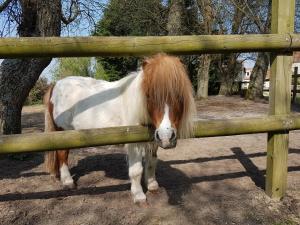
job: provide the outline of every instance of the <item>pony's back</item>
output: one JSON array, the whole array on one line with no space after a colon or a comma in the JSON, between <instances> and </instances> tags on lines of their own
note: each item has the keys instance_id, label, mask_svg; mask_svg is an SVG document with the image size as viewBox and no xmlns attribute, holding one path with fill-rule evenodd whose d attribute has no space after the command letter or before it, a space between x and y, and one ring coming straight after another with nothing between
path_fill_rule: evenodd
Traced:
<instances>
[{"instance_id":1,"label":"pony's back","mask_svg":"<svg viewBox=\"0 0 300 225\"><path fill-rule=\"evenodd\" d=\"M86 129L107 127L125 125L123 120L125 107L123 101L124 92L135 78L137 75L133 75L114 82L110 82L83 77L68 77L57 82L53 90L51 101L54 106L53 115L54 120L57 126L63 128L64 130L77 129Z\"/></svg>"}]
</instances>

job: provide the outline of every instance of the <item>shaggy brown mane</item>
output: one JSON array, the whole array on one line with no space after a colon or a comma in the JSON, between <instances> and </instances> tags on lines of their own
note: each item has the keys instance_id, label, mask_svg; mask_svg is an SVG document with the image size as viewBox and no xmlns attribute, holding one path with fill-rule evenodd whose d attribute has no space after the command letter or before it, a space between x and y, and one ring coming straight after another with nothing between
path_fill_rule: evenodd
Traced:
<instances>
[{"instance_id":1,"label":"shaggy brown mane","mask_svg":"<svg viewBox=\"0 0 300 225\"><path fill-rule=\"evenodd\" d=\"M192 131L190 121L193 119L189 117L191 117L195 110L193 96L193 91L192 86L187 74L185 67L181 62L179 58L165 54L161 53L145 60L143 67L143 71L144 75L142 83L142 89L147 99L161 109L165 108L164 107L165 103L168 103L171 107L180 104L182 108L182 118L181 123L179 129L179 133L181 133L181 136L189 136Z\"/></svg>"}]
</instances>

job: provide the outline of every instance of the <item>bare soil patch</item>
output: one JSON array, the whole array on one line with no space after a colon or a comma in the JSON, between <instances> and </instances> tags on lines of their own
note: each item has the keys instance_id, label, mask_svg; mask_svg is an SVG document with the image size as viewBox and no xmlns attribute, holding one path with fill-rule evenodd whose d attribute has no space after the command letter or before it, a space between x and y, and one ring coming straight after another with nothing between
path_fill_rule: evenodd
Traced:
<instances>
[{"instance_id":1,"label":"bare soil patch","mask_svg":"<svg viewBox=\"0 0 300 225\"><path fill-rule=\"evenodd\" d=\"M267 134L241 135L235 136L180 140L175 150L159 150L158 154L159 160L157 172L157 178L161 188L157 194L147 193L149 207L139 207L132 202L127 171L126 155L121 146L112 146L80 149L72 151L70 157L71 172L77 182L77 190L62 190L59 182L50 178L43 170L43 153L30 154L22 160L9 159L5 156L0 156L0 224L6 225L11 224L40 224L44 225L63 224L71 225L106 224L185 224L217 225L231 224L256 225L260 224L269 225L293 225L300 224L300 131L292 131L290 137L290 143L288 177L288 189L286 197L281 201L275 201L266 196L263 189L265 180ZM210 97L209 99L197 103L199 119L242 117L244 118L268 114L268 105L265 101L259 102L245 101L238 97ZM25 107L23 113L23 132L41 132L43 128L43 106ZM293 108L299 112L298 107Z\"/></svg>"}]
</instances>

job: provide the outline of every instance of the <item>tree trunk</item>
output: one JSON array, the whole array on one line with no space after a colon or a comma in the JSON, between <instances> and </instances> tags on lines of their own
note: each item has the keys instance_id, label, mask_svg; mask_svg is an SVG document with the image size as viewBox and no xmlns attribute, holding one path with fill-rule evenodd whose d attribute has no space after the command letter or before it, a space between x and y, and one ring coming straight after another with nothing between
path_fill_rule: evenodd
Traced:
<instances>
[{"instance_id":1,"label":"tree trunk","mask_svg":"<svg viewBox=\"0 0 300 225\"><path fill-rule=\"evenodd\" d=\"M198 57L198 61L197 82L197 96L195 96L199 99L203 99L208 97L209 72L210 67L210 63L212 59L212 55L202 55ZM214 11L212 5L213 4L211 0L197 0L197 4L200 11L204 19L203 23L204 33L202 34L207 35L212 34L213 23L214 23L215 18Z\"/></svg>"},{"instance_id":2,"label":"tree trunk","mask_svg":"<svg viewBox=\"0 0 300 225\"><path fill-rule=\"evenodd\" d=\"M238 61L237 63L238 54L234 53L232 53L227 55L228 59L227 63L227 67L224 71L226 72L222 74L221 75L221 82L220 86L219 95L232 95L233 91L233 87L234 81L236 78L239 72ZM232 25L232 29L231 34L236 34L240 33L240 30L241 24L245 15L243 11L236 7L234 10L234 13ZM242 5L242 0L235 1L238 5Z\"/></svg>"},{"instance_id":3,"label":"tree trunk","mask_svg":"<svg viewBox=\"0 0 300 225\"><path fill-rule=\"evenodd\" d=\"M227 59L227 64L225 69L221 70L221 75L220 80L221 82L219 91L219 95L223 95L225 96L232 95L233 93L233 87L234 81L238 75L240 67L239 69L237 59L237 54L232 53L227 55L228 61Z\"/></svg>"},{"instance_id":4,"label":"tree trunk","mask_svg":"<svg viewBox=\"0 0 300 225\"><path fill-rule=\"evenodd\" d=\"M171 0L170 3L168 17L167 27L168 35L180 35L184 34L183 29L184 31L184 21L185 17L184 8L184 0Z\"/></svg>"},{"instance_id":5,"label":"tree trunk","mask_svg":"<svg viewBox=\"0 0 300 225\"><path fill-rule=\"evenodd\" d=\"M232 86L233 85L229 85L231 84L226 82L227 81L222 81L222 78L221 81L219 92L218 95L222 95L226 96L231 94Z\"/></svg>"},{"instance_id":6,"label":"tree trunk","mask_svg":"<svg viewBox=\"0 0 300 225\"><path fill-rule=\"evenodd\" d=\"M268 69L270 61L270 53L265 52L262 52L258 53L257 59L254 67L250 76L250 80L248 89L245 96L245 99L254 100L261 98L263 98L263 92L264 82ZM271 19L272 1L269 1L268 8L268 14L267 19L264 25L263 30L261 30L261 33L270 33L271 23Z\"/></svg>"},{"instance_id":7,"label":"tree trunk","mask_svg":"<svg viewBox=\"0 0 300 225\"><path fill-rule=\"evenodd\" d=\"M0 134L12 134L21 133L21 111L24 103L31 89L35 84L44 68L51 62L51 58L43 58L39 59L6 59L2 62L0 72ZM38 36L59 36L61 27L60 20L61 22L61 4L60 0L47 1L39 0L22 0L20 3L22 9L21 22L18 28L19 35L23 37Z\"/></svg>"},{"instance_id":8,"label":"tree trunk","mask_svg":"<svg viewBox=\"0 0 300 225\"><path fill-rule=\"evenodd\" d=\"M198 57L199 62L198 60L197 80L197 91L196 95L197 99L204 99L208 97L208 91L209 75L209 71L211 60L211 56L206 54L204 54Z\"/></svg>"},{"instance_id":9,"label":"tree trunk","mask_svg":"<svg viewBox=\"0 0 300 225\"><path fill-rule=\"evenodd\" d=\"M21 112L23 104L31 89L34 85L44 68L50 63L50 59L7 59L2 62L0 76L0 94L1 116L2 130L3 134L12 134L21 133Z\"/></svg>"},{"instance_id":10,"label":"tree trunk","mask_svg":"<svg viewBox=\"0 0 300 225\"><path fill-rule=\"evenodd\" d=\"M231 95L232 85L231 81L227 79L227 76L222 75L221 78L221 82L219 91L218 95L222 95L226 96Z\"/></svg>"},{"instance_id":11,"label":"tree trunk","mask_svg":"<svg viewBox=\"0 0 300 225\"><path fill-rule=\"evenodd\" d=\"M219 92L218 94L221 95L228 96L232 95L233 91L234 77L234 75L230 73L232 71L227 69L226 69L225 73L221 74L221 80Z\"/></svg>"},{"instance_id":12,"label":"tree trunk","mask_svg":"<svg viewBox=\"0 0 300 225\"><path fill-rule=\"evenodd\" d=\"M261 98L263 98L263 90L264 82L267 72L269 65L269 53L261 52L262 53L258 53L258 56L254 67L251 74L249 86L245 97L246 99L255 100Z\"/></svg>"}]
</instances>

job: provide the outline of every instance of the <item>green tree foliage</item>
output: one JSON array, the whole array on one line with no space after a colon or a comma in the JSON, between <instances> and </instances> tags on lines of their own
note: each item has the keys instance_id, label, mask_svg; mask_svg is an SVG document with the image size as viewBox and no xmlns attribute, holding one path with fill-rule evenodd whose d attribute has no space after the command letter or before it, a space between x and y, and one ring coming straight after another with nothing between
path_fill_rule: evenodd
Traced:
<instances>
[{"instance_id":1,"label":"green tree foliage","mask_svg":"<svg viewBox=\"0 0 300 225\"><path fill-rule=\"evenodd\" d=\"M152 0L146 0L142 1L138 0L110 0L101 19L97 24L94 35L101 36L144 36L151 35L155 36L160 35L168 35L168 24L171 11L170 8L172 1ZM117 80L128 74L129 72L137 70L139 63L139 58L135 57L101 57L96 59L102 66L109 81ZM201 19L199 19L199 12L196 0L181 0L183 12L180 13L184 16L181 20L180 35L201 34L203 30ZM184 61L188 68L190 77L195 87L197 84L197 79L194 75L197 71L197 56L191 56L189 57L183 57Z\"/></svg>"},{"instance_id":2,"label":"green tree foliage","mask_svg":"<svg viewBox=\"0 0 300 225\"><path fill-rule=\"evenodd\" d=\"M263 27L267 20L269 1L265 0L252 1L234 0L144 0L110 0L103 12L103 16L97 24L93 35L104 36L128 36L169 35L234 34L263 33ZM181 57L187 66L191 80L195 88L204 89L201 84L209 82L208 92L211 94L219 93L229 95L235 93L235 88L236 78L241 70L240 59L245 56L237 54L228 55L219 54L217 55L210 55L209 60L200 60L198 56L189 56ZM106 79L111 81L120 79L131 71L136 70L139 64L139 58L133 57L112 57L108 58L97 58L97 60L102 66ZM208 75L202 80L197 75L202 69ZM220 86L226 91L219 92Z\"/></svg>"},{"instance_id":3,"label":"green tree foliage","mask_svg":"<svg viewBox=\"0 0 300 225\"><path fill-rule=\"evenodd\" d=\"M58 66L54 72L54 80L58 80L68 76L81 76L92 77L98 79L108 79L106 74L101 64L97 63L97 62L94 58L86 57L82 57L78 58L60 58L58 64Z\"/></svg>"},{"instance_id":4,"label":"green tree foliage","mask_svg":"<svg viewBox=\"0 0 300 225\"><path fill-rule=\"evenodd\" d=\"M102 18L98 23L95 30L94 35L99 36L134 36L157 35L166 35L166 29L167 9L160 0L146 0L142 1L138 0L111 0L105 10ZM129 72L137 70L139 64L138 62L139 58L135 57L107 57L103 58L97 58L98 63L102 65L106 75L106 79L110 81L118 80L128 74Z\"/></svg>"},{"instance_id":5,"label":"green tree foliage","mask_svg":"<svg viewBox=\"0 0 300 225\"><path fill-rule=\"evenodd\" d=\"M129 72L137 70L138 64L138 58L136 57L110 57L102 58L102 57L97 59L97 61L98 65L102 67L105 75L104 79L110 81L115 81L120 79L128 74Z\"/></svg>"},{"instance_id":6,"label":"green tree foliage","mask_svg":"<svg viewBox=\"0 0 300 225\"><path fill-rule=\"evenodd\" d=\"M31 90L25 102L25 105L28 105L41 104L43 100L43 97L47 90L49 86L49 85L46 78L41 78L43 77L39 78L35 85Z\"/></svg>"},{"instance_id":7,"label":"green tree foliage","mask_svg":"<svg viewBox=\"0 0 300 225\"><path fill-rule=\"evenodd\" d=\"M111 35L116 36L126 36L130 35L134 36L153 35L161 35L166 34L166 7L162 5L161 0L142 0L144 1L136 0L111 0L107 7L104 11L104 15L97 25L95 32L96 35L109 36Z\"/></svg>"}]
</instances>

